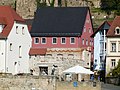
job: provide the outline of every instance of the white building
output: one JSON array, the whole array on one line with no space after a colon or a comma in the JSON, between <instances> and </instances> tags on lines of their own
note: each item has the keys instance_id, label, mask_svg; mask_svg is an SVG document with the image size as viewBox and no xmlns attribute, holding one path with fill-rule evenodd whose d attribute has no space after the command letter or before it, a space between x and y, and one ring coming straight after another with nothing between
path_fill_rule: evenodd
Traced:
<instances>
[{"instance_id":1,"label":"white building","mask_svg":"<svg viewBox=\"0 0 120 90\"><path fill-rule=\"evenodd\" d=\"M110 27L111 23L111 22L104 21L106 22L102 23L94 33L92 36L93 38L94 36L94 70L99 70L97 71L102 70L104 70L105 69L104 64L105 64L106 52L106 39L107 41L106 35Z\"/></svg>"},{"instance_id":2,"label":"white building","mask_svg":"<svg viewBox=\"0 0 120 90\"><path fill-rule=\"evenodd\" d=\"M29 52L31 45L31 37L29 33L27 25L26 25L24 20L11 8L8 6L0 6L0 72L3 73L10 73L14 74L21 73L28 73L29 71Z\"/></svg>"},{"instance_id":3,"label":"white building","mask_svg":"<svg viewBox=\"0 0 120 90\"><path fill-rule=\"evenodd\" d=\"M118 62L120 59L120 16L117 16L113 21L113 22L107 34L107 49L106 64L106 75L111 72L111 70L115 68L118 64Z\"/></svg>"}]
</instances>

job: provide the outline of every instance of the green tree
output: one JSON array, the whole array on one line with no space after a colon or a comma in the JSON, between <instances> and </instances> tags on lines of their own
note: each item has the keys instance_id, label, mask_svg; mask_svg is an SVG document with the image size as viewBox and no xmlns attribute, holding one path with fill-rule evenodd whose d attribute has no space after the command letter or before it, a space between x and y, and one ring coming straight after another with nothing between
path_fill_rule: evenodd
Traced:
<instances>
[{"instance_id":1,"label":"green tree","mask_svg":"<svg viewBox=\"0 0 120 90\"><path fill-rule=\"evenodd\" d=\"M114 11L115 16L116 15L120 15L120 10L119 12L120 8L120 0L101 0L101 9L105 11L106 12Z\"/></svg>"},{"instance_id":2,"label":"green tree","mask_svg":"<svg viewBox=\"0 0 120 90\"><path fill-rule=\"evenodd\" d=\"M117 66L118 67L115 67L111 72L113 77L114 76L119 76L120 74L120 59Z\"/></svg>"}]
</instances>

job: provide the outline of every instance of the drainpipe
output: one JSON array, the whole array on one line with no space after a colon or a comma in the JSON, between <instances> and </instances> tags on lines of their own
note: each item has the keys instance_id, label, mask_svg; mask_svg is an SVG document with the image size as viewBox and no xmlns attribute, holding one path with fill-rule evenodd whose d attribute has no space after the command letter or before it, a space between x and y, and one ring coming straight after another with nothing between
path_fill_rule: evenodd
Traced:
<instances>
[{"instance_id":1,"label":"drainpipe","mask_svg":"<svg viewBox=\"0 0 120 90\"><path fill-rule=\"evenodd\" d=\"M6 67L7 55L7 38L5 38L5 74L6 72Z\"/></svg>"}]
</instances>

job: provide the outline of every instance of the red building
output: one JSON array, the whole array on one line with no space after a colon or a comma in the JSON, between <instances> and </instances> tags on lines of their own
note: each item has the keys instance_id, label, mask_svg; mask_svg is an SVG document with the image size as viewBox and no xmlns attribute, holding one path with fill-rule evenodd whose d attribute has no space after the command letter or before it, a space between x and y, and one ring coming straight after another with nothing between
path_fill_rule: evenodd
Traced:
<instances>
[{"instance_id":1,"label":"red building","mask_svg":"<svg viewBox=\"0 0 120 90\"><path fill-rule=\"evenodd\" d=\"M82 64L78 61L81 61L85 63L85 61L88 66L92 65L90 63L92 59L91 60L91 55L85 52L86 54L82 55L86 57L90 57L89 59L81 58L82 57L80 53L81 53L80 49L88 49L88 47L91 54L91 52L93 48L93 39L90 37L93 33L93 29L92 25L90 12L88 7L54 7L56 8L50 7L44 7L46 8L41 8L37 9L35 17L33 22L32 27L30 32L32 37L32 48L30 51L30 55L32 56L30 61L36 62L38 66L34 66L38 68L37 71L43 72L41 70L45 69L45 72L50 73L51 67L53 65L54 65L58 66L59 69L59 71L61 71L70 66L77 64ZM35 65L31 65L31 68L35 67L33 66ZM64 63L62 64L58 63L60 62ZM41 57L43 57L42 60L41 59L40 61ZM71 62L74 60L74 61L72 64ZM34 56L35 54L36 56L35 58ZM37 62L35 61L39 61L39 63ZM59 68L60 67L62 67L62 69ZM39 60L35 59L38 58ZM62 65L65 64L66 62L66 65ZM44 49L45 51L45 52L43 51ZM68 61L68 62L65 61L69 60ZM86 66L84 65L83 65L84 67ZM44 52L43 54L41 53ZM47 51L46 49L47 47ZM37 48L37 52L36 50ZM43 61L44 59L44 63Z\"/></svg>"},{"instance_id":2,"label":"red building","mask_svg":"<svg viewBox=\"0 0 120 90\"><path fill-rule=\"evenodd\" d=\"M89 47L93 47L93 39L90 37L93 33L93 29L91 20L89 8L85 7L58 7L54 8L48 7L46 8L41 8L37 10L34 21L32 26L31 35L33 40L32 45L33 48L76 48Z\"/></svg>"}]
</instances>

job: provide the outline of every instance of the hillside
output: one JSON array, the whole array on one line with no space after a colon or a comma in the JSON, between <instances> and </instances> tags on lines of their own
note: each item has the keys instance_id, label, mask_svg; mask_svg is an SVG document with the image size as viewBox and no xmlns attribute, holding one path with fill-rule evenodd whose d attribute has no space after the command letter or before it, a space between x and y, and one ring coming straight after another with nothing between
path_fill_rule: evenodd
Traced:
<instances>
[{"instance_id":1,"label":"hillside","mask_svg":"<svg viewBox=\"0 0 120 90\"><path fill-rule=\"evenodd\" d=\"M108 17L108 14L107 14L99 9L100 7L100 1L102 0L55 0L54 5L56 7L60 6L63 7L76 7L85 6L89 6L90 8L91 13L93 20L94 27L96 27L102 22L104 21L102 20L112 20L114 17L112 13L111 15L110 13L109 18L105 18ZM40 3L44 3L44 0L0 0L0 5L9 5L15 9L17 13L25 19L33 19L34 17L34 13L36 10L38 3L35 1L40 1ZM52 4L52 0L50 0L51 2L48 2L49 0L46 0L46 2L48 6L52 5Z\"/></svg>"}]
</instances>

